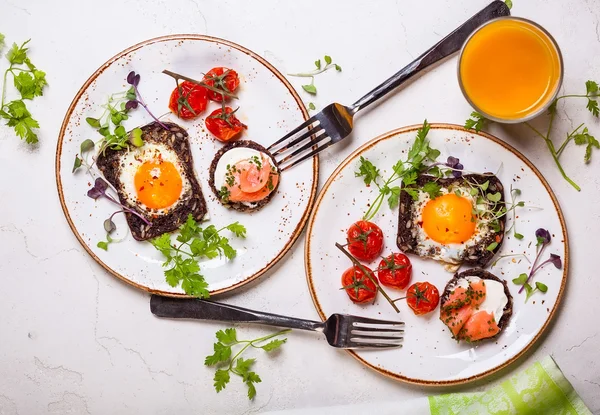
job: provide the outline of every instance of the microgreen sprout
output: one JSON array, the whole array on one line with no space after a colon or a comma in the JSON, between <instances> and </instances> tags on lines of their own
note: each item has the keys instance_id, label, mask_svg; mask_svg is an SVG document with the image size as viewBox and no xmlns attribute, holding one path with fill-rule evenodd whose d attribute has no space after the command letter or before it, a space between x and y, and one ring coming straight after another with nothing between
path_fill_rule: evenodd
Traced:
<instances>
[{"instance_id":1,"label":"microgreen sprout","mask_svg":"<svg viewBox=\"0 0 600 415\"><path fill-rule=\"evenodd\" d=\"M147 105L140 94L138 86L140 81L140 75L135 73L135 71L131 71L127 77L127 82L131 87L127 94L128 100L125 105L125 109L129 110L137 108L138 104L142 106L151 117L165 130L170 131L169 127L168 127L157 118L149 109ZM133 94L130 93L133 91Z\"/></svg>"},{"instance_id":2,"label":"microgreen sprout","mask_svg":"<svg viewBox=\"0 0 600 415\"><path fill-rule=\"evenodd\" d=\"M521 273L518 278L513 279L513 283L522 286L518 292L519 294L525 289L527 293L526 298L526 302L536 290L546 293L548 287L538 282L535 283L536 288L533 288L530 283L533 276L545 265L551 263L558 269L562 269L562 261L560 256L555 254L550 254L550 257L545 261L538 263L541 256L546 248L550 243L552 238L550 232L544 228L540 228L535 231L536 241L536 251L537 253L530 271L529 274Z\"/></svg>"},{"instance_id":3,"label":"microgreen sprout","mask_svg":"<svg viewBox=\"0 0 600 415\"><path fill-rule=\"evenodd\" d=\"M320 74L330 69L335 68L336 71L340 72L343 69L339 65L332 62L332 58L325 54L324 59L325 64L323 65L320 58L314 62L316 69L308 72L300 73L288 73L288 76L299 77L306 77L311 79L310 84L302 85L303 90L312 95L316 95L317 89L314 84L314 80L315 76ZM313 108L309 107L310 109L315 109L313 104Z\"/></svg>"},{"instance_id":4,"label":"microgreen sprout","mask_svg":"<svg viewBox=\"0 0 600 415\"><path fill-rule=\"evenodd\" d=\"M495 261L492 263L491 267L495 267L499 261L505 258L510 258L523 257L527 262L531 263L528 257L524 254L504 254L506 255L501 255L497 257Z\"/></svg>"},{"instance_id":5,"label":"microgreen sprout","mask_svg":"<svg viewBox=\"0 0 600 415\"><path fill-rule=\"evenodd\" d=\"M108 233L107 227L108 228L116 227L112 221L112 217L117 213L129 213L134 215L140 218L147 226L152 224L142 215L136 211L127 207L123 205L112 196L107 193L108 187L108 183L101 177L96 178L94 186L87 191L87 196L95 200L99 199L100 197L104 197L109 200L113 203L121 207L119 211L114 213L107 219L112 225L107 225L106 221L104 222L104 226Z\"/></svg>"}]
</instances>

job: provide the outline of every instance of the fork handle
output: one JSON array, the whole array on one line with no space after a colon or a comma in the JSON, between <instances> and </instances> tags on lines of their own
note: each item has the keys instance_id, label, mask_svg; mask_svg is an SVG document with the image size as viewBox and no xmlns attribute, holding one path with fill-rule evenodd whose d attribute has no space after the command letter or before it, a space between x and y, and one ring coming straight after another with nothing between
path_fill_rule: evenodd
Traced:
<instances>
[{"instance_id":1,"label":"fork handle","mask_svg":"<svg viewBox=\"0 0 600 415\"><path fill-rule=\"evenodd\" d=\"M459 27L394 75L353 104L350 110L353 114L373 103L389 93L414 75L429 66L445 58L458 51L473 31L486 22L498 17L510 15L510 11L507 5L502 1L497 0L491 3Z\"/></svg>"},{"instance_id":2,"label":"fork handle","mask_svg":"<svg viewBox=\"0 0 600 415\"><path fill-rule=\"evenodd\" d=\"M324 323L320 322L289 317L251 310L227 304L210 301L194 299L182 299L152 295L150 302L150 308L152 313L159 317L188 319L211 320L238 323L256 323L286 328L316 331L323 331Z\"/></svg>"}]
</instances>

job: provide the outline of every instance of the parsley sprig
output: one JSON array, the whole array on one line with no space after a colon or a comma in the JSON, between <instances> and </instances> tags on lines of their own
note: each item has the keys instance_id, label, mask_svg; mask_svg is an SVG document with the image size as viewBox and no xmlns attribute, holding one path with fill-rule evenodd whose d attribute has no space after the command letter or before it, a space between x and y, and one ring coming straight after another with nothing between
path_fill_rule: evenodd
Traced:
<instances>
[{"instance_id":1,"label":"parsley sprig","mask_svg":"<svg viewBox=\"0 0 600 415\"><path fill-rule=\"evenodd\" d=\"M430 147L427 135L430 129L430 124L425 120L422 126L417 132L415 140L408 153L406 161L399 160L393 167L393 172L387 179L382 181L382 176L380 170L371 162L367 159L361 156L359 168L355 173L355 177L362 177L365 185L369 186L373 184L378 188L379 193L375 200L370 204L368 209L363 216L363 220L371 220L377 213L386 198L390 208L394 208L399 204L400 186L393 186L393 183L401 179L405 186L416 183L417 176L428 169L427 161L435 161L440 154L439 150ZM437 194L436 188L430 187L431 192Z\"/></svg>"},{"instance_id":2,"label":"parsley sprig","mask_svg":"<svg viewBox=\"0 0 600 415\"><path fill-rule=\"evenodd\" d=\"M288 76L299 77L307 77L311 79L310 84L302 85L303 90L312 95L317 95L317 89L314 83L315 76L316 76L330 69L334 68L338 72L342 71L341 66L332 62L332 59L328 54L323 57L325 64L322 64L321 59L318 59L314 62L316 69L312 71L301 73L288 73ZM314 104L309 103L309 109L315 109Z\"/></svg>"},{"instance_id":3,"label":"parsley sprig","mask_svg":"<svg viewBox=\"0 0 600 415\"><path fill-rule=\"evenodd\" d=\"M25 100L32 100L36 97L43 95L44 86L48 85L45 72L38 69L31 61L27 54L29 49L27 46L30 41L30 39L19 46L14 42L12 48L7 52L6 57L10 64L8 69L4 73L0 104L0 117L6 120L6 125L14 128L16 135L23 139L29 144L36 144L39 140L35 130L39 128L39 123L33 118L24 101ZM20 93L20 98L9 102L5 102L8 74L12 75L15 88ZM4 35L0 34L0 50L4 43Z\"/></svg>"},{"instance_id":4,"label":"parsley sprig","mask_svg":"<svg viewBox=\"0 0 600 415\"><path fill-rule=\"evenodd\" d=\"M577 190L581 190L580 186L575 183L566 173L559 159L568 144L572 141L579 146L585 146L584 163L589 163L591 159L593 149L600 149L600 142L593 136L589 132L588 128L582 123L567 135L565 139L557 149L551 137L552 129L559 101L568 98L586 98L586 109L595 117L600 117L600 108L598 102L600 95L600 85L595 81L589 80L585 82L586 94L571 94L559 96L553 101L548 110L549 116L548 126L545 134L528 122L524 122L535 134L544 140L563 178ZM465 128L472 129L479 131L484 128L489 121L483 115L472 111L471 116L465 123Z\"/></svg>"},{"instance_id":5,"label":"parsley sprig","mask_svg":"<svg viewBox=\"0 0 600 415\"><path fill-rule=\"evenodd\" d=\"M217 392L222 391L230 381L230 374L234 374L242 378L242 380L248 388L248 398L253 399L256 395L256 391L255 384L262 381L258 374L250 370L252 366L257 360L253 358L245 359L239 356L250 347L263 349L264 351L269 352L277 349L285 343L287 339L275 339L275 337L282 336L292 330L284 330L268 335L251 340L237 340L237 333L235 328L229 328L224 330L219 330L216 334L217 342L213 345L214 354L206 357L205 362L205 366L210 366L219 365L214 376L214 387ZM243 347L232 356L232 347L243 344Z\"/></svg>"},{"instance_id":6,"label":"parsley sprig","mask_svg":"<svg viewBox=\"0 0 600 415\"><path fill-rule=\"evenodd\" d=\"M208 284L200 273L200 266L197 260L205 257L211 259L223 255L230 260L234 258L237 252L229 243L229 239L219 234L226 229L233 233L236 237L245 238L246 228L237 221L218 230L213 224L203 229L190 214L180 229L180 233L176 238L177 243L173 243L170 234L166 233L149 241L153 246L162 253L165 259L162 267L167 268L164 272L167 282L170 286L175 287L180 285L186 294L202 298L209 298Z\"/></svg>"}]
</instances>

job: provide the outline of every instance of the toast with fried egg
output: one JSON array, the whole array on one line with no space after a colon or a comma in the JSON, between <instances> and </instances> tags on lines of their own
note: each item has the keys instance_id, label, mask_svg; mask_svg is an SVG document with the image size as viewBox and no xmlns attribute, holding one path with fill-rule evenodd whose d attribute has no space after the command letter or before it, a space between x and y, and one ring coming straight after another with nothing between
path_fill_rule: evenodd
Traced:
<instances>
[{"instance_id":1,"label":"toast with fried egg","mask_svg":"<svg viewBox=\"0 0 600 415\"><path fill-rule=\"evenodd\" d=\"M467 174L460 177L440 178L425 174L418 176L414 184L402 187L399 202L399 223L397 237L397 245L404 253L411 253L426 258L431 258L449 265L450 269L461 264L467 264L484 267L501 247L503 241L506 217L503 213L506 209L504 201L504 188L500 180L490 172L483 174ZM439 189L434 198L425 190L430 182L435 183Z\"/></svg>"},{"instance_id":2,"label":"toast with fried egg","mask_svg":"<svg viewBox=\"0 0 600 415\"><path fill-rule=\"evenodd\" d=\"M108 149L98 154L96 164L106 179L117 191L121 204L140 213L151 223L147 225L141 218L128 213L124 213L133 236L137 240L146 240L178 229L186 220L190 213L198 222L207 214L207 207L201 188L193 168L193 160L187 133L183 128L174 123L164 122L168 129L164 129L160 124L154 122L141 127L144 146L115 151Z\"/></svg>"}]
</instances>

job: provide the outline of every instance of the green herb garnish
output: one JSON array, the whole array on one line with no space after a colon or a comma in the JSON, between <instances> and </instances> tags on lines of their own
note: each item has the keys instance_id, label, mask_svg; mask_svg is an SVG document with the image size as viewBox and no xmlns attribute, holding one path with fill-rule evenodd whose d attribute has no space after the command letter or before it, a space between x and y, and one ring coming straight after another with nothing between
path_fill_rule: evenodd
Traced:
<instances>
[{"instance_id":1,"label":"green herb garnish","mask_svg":"<svg viewBox=\"0 0 600 415\"><path fill-rule=\"evenodd\" d=\"M591 135L583 122L567 135L565 139L557 149L551 137L553 123L556 116L558 102L566 98L586 98L586 109L595 117L600 117L600 108L598 102L600 95L600 87L597 82L590 80L585 82L586 94L571 94L559 96L553 101L548 110L549 114L549 120L547 129L545 134L528 122L524 122L536 135L543 139L563 178L577 190L582 190L566 173L559 159L569 142L574 141L577 146L585 146L584 161L587 164L591 159L593 149L600 149L600 142ZM488 121L484 116L476 112L471 112L471 118L465 122L465 128L472 128L478 131L483 128Z\"/></svg>"},{"instance_id":2,"label":"green herb garnish","mask_svg":"<svg viewBox=\"0 0 600 415\"><path fill-rule=\"evenodd\" d=\"M314 62L316 67L315 70L303 73L293 73L295 74L288 73L288 76L301 77L307 77L311 79L311 84L302 85L302 88L308 93L312 95L316 95L317 89L314 84L314 80L315 76L320 74L330 69L335 68L335 70L339 72L342 70L341 66L333 63L331 57L325 54L324 59L325 63L323 66L320 58ZM309 109L315 110L314 104L309 103Z\"/></svg>"},{"instance_id":3,"label":"green herb garnish","mask_svg":"<svg viewBox=\"0 0 600 415\"><path fill-rule=\"evenodd\" d=\"M356 177L361 177L367 186L374 184L378 187L379 193L375 200L370 204L369 208L363 217L363 220L371 220L377 213L387 195L387 201L390 208L394 208L399 204L400 186L390 186L396 181L401 179L404 185L407 186L415 183L419 174L427 170L426 161L435 161L440 154L439 150L431 148L426 137L431 128L426 119L422 126L417 132L415 140L408 153L406 161L399 160L393 167L393 174L380 185L381 173L368 159L361 157L359 167L355 174ZM404 190L408 192L414 199L418 198L418 190L404 187Z\"/></svg>"},{"instance_id":4,"label":"green herb garnish","mask_svg":"<svg viewBox=\"0 0 600 415\"><path fill-rule=\"evenodd\" d=\"M170 234L166 233L149 241L153 246L162 253L166 260L163 264L165 277L168 284L173 287L180 285L186 294L202 298L209 298L208 284L200 273L200 268L198 260L204 257L210 259L223 255L230 260L236 256L236 251L229 243L228 239L220 235L223 230L227 229L237 237L244 238L246 233L245 227L237 222L219 229L212 225L202 229L191 214L179 230L180 234L176 238L177 243L172 243Z\"/></svg>"},{"instance_id":5,"label":"green herb garnish","mask_svg":"<svg viewBox=\"0 0 600 415\"><path fill-rule=\"evenodd\" d=\"M280 339L273 338L284 335L292 330L284 330L265 336L250 340L237 340L236 328L229 328L224 330L219 330L216 334L217 342L213 345L214 354L206 357L205 362L205 366L210 366L219 365L214 376L214 387L217 392L222 391L230 381L230 374L234 374L242 378L242 380L248 388L248 398L253 399L256 395L256 391L255 384L261 382L261 378L255 372L250 370L256 359L245 359L239 356L250 347L263 349L265 351L270 352L277 349L283 345L287 340L286 338ZM232 347L243 344L243 347L232 357Z\"/></svg>"},{"instance_id":6,"label":"green herb garnish","mask_svg":"<svg viewBox=\"0 0 600 415\"><path fill-rule=\"evenodd\" d=\"M24 100L32 100L36 97L43 95L43 89L47 84L45 72L39 70L31 61L27 54L29 49L25 46L31 41L29 39L19 46L14 42L12 48L7 52L6 57L9 62L10 66L4 73L0 104L0 117L6 120L6 125L14 128L16 135L23 139L29 144L36 144L39 140L35 130L39 128L39 123L33 118L26 105ZM12 76L14 85L20 95L20 98L6 103L5 100L7 84L7 79L9 72ZM0 48L2 48L4 41L4 35L0 35Z\"/></svg>"}]
</instances>

